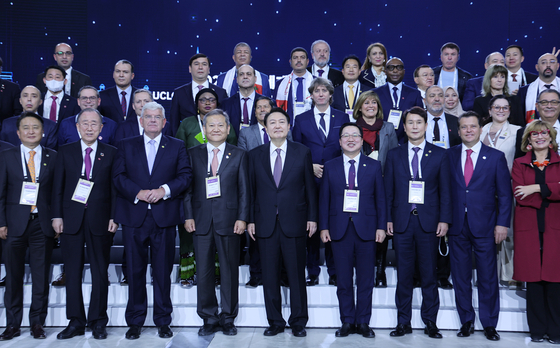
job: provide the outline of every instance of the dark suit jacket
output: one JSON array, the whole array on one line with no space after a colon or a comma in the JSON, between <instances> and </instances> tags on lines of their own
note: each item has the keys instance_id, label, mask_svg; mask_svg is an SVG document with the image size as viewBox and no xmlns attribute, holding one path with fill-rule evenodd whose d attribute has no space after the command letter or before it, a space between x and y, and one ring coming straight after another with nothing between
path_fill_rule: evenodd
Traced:
<instances>
[{"instance_id":1,"label":"dark suit jacket","mask_svg":"<svg viewBox=\"0 0 560 348\"><path fill-rule=\"evenodd\" d=\"M354 105L349 106L346 98L344 92L343 84L339 85L334 89L333 100L331 107L335 107L334 108L344 112L348 109L353 109L356 102L361 94L366 91L373 88L360 82L360 89L357 94L355 92Z\"/></svg>"},{"instance_id":2,"label":"dark suit jacket","mask_svg":"<svg viewBox=\"0 0 560 348\"><path fill-rule=\"evenodd\" d=\"M456 67L458 71L458 85L457 89L459 94L460 100L462 101L465 93L467 81L472 78L472 74L458 67ZM435 79L434 84L437 85L439 80L439 78L442 68L441 64L440 66L434 67L433 70L435 75Z\"/></svg>"},{"instance_id":3,"label":"dark suit jacket","mask_svg":"<svg viewBox=\"0 0 560 348\"><path fill-rule=\"evenodd\" d=\"M334 87L336 87L343 83L345 79L341 71L333 68L334 67L329 66L329 70L328 75L326 78L331 81ZM312 66L308 66L310 67L307 67L307 70L312 73ZM319 76L314 76L317 77Z\"/></svg>"},{"instance_id":4,"label":"dark suit jacket","mask_svg":"<svg viewBox=\"0 0 560 348\"><path fill-rule=\"evenodd\" d=\"M137 115L133 117L129 117L123 122L117 125L114 133L113 140L112 144L118 147L119 142L124 139L140 135L140 130L138 126ZM171 126L169 122L167 121L162 133L167 136L172 136Z\"/></svg>"},{"instance_id":5,"label":"dark suit jacket","mask_svg":"<svg viewBox=\"0 0 560 348\"><path fill-rule=\"evenodd\" d=\"M376 86L375 83L375 78L371 71L371 68L364 70L360 73L359 78L360 83L363 85L370 87L370 89L381 87L382 86Z\"/></svg>"},{"instance_id":6,"label":"dark suit jacket","mask_svg":"<svg viewBox=\"0 0 560 348\"><path fill-rule=\"evenodd\" d=\"M70 118L65 119L61 122L59 122L58 133L58 145L60 146L80 140L80 137L76 125L77 115ZM117 123L107 117L103 117L103 127L101 132L98 138L99 141L108 144L114 144L114 134L117 127Z\"/></svg>"},{"instance_id":7,"label":"dark suit jacket","mask_svg":"<svg viewBox=\"0 0 560 348\"><path fill-rule=\"evenodd\" d=\"M458 118L449 114L445 113L440 117L445 118L448 130L448 137L450 145L450 147L461 144L461 139L458 132Z\"/></svg>"},{"instance_id":8,"label":"dark suit jacket","mask_svg":"<svg viewBox=\"0 0 560 348\"><path fill-rule=\"evenodd\" d=\"M82 174L82 167L84 162L80 140L60 147L57 158L54 174L52 200L52 218L64 218L64 234L76 234L81 228L86 206L71 199L79 179L86 179ZM96 218L89 221L92 233L96 235L103 235L108 233L109 220L114 217L114 212L116 193L112 184L112 167L117 148L98 141L98 147L96 152L90 179L94 184L87 202L87 208Z\"/></svg>"},{"instance_id":9,"label":"dark suit jacket","mask_svg":"<svg viewBox=\"0 0 560 348\"><path fill-rule=\"evenodd\" d=\"M277 216L283 232L287 237L302 237L306 235L307 221L317 221L317 190L314 179L310 149L302 145L288 140L285 160L279 187L276 186L271 168L270 153L270 143L258 147L249 152L249 169L251 192L252 197L249 223L255 223L256 236L264 238L271 236L274 231Z\"/></svg>"},{"instance_id":10,"label":"dark suit jacket","mask_svg":"<svg viewBox=\"0 0 560 348\"><path fill-rule=\"evenodd\" d=\"M260 135L260 129L257 123L247 128L241 129L239 135L237 146L245 151L249 151L261 145L263 145L261 136ZM292 131L290 130L287 137L288 140L293 141L292 135Z\"/></svg>"},{"instance_id":11,"label":"dark suit jacket","mask_svg":"<svg viewBox=\"0 0 560 348\"><path fill-rule=\"evenodd\" d=\"M218 171L220 181L221 197L206 199L206 188L205 179L211 176L208 172L208 159L207 144L202 144L188 150L193 172L193 178L184 200L185 219L194 219L196 228L195 235L205 235L209 233L211 224L219 235L234 235L233 228L236 220L248 222L250 205L249 198L249 185L247 153L235 146L226 143L224 153Z\"/></svg>"},{"instance_id":12,"label":"dark suit jacket","mask_svg":"<svg viewBox=\"0 0 560 348\"><path fill-rule=\"evenodd\" d=\"M62 98L58 113L57 123L59 123L66 118L73 116L80 112L81 109L77 103L77 99L73 97L69 96L65 94L59 94L58 97ZM47 119L49 119L49 115L43 115L44 107L45 100L44 99L45 95L43 95L43 104L38 108L37 113Z\"/></svg>"},{"instance_id":13,"label":"dark suit jacket","mask_svg":"<svg viewBox=\"0 0 560 348\"><path fill-rule=\"evenodd\" d=\"M183 194L190 184L192 176L188 156L182 141L166 136L162 136L156 156L151 175L149 171L143 136L124 139L120 144L113 166L113 181L117 191L117 199L115 217L114 221L129 227L137 228L141 226L148 211L148 203L139 200L135 205L136 196L141 189L156 189L165 184L169 185L171 196L166 200L162 199L156 203L151 205L151 212L156 223L161 228L168 227L184 223L183 212Z\"/></svg>"},{"instance_id":14,"label":"dark suit jacket","mask_svg":"<svg viewBox=\"0 0 560 348\"><path fill-rule=\"evenodd\" d=\"M111 119L117 123L121 123L125 120L122 113L120 92L117 92L117 87L113 86L102 91L100 91L101 104L99 105L98 110L102 115ZM134 92L138 89L133 86L132 85L132 89L129 104L127 110L127 115L126 119L132 117L136 117L136 113L133 107Z\"/></svg>"},{"instance_id":15,"label":"dark suit jacket","mask_svg":"<svg viewBox=\"0 0 560 348\"><path fill-rule=\"evenodd\" d=\"M467 216L470 229L474 237L493 237L495 225L510 227L512 203L513 198L509 171L504 153L482 144L473 175L468 185L466 187L461 160L462 145L458 145L447 150L447 154L451 172L451 199L453 211L453 222L449 230L449 235L459 235L463 229L465 214L465 206L468 210Z\"/></svg>"},{"instance_id":16,"label":"dark suit jacket","mask_svg":"<svg viewBox=\"0 0 560 348\"><path fill-rule=\"evenodd\" d=\"M21 236L24 232L28 224L29 220L31 206L19 204L23 182L32 182L31 178L23 176L21 147L17 146L0 152L0 227L7 226L9 235L16 237ZM38 180L39 185L38 202L37 206L41 228L44 234L49 237L54 237L54 232L51 221L52 216L51 211L51 204L52 184L55 165L57 155L56 151L43 147L42 148L41 168Z\"/></svg>"},{"instance_id":17,"label":"dark suit jacket","mask_svg":"<svg viewBox=\"0 0 560 348\"><path fill-rule=\"evenodd\" d=\"M9 143L4 141L0 141L0 151L1 151L5 150L14 146L15 145L13 145Z\"/></svg>"},{"instance_id":18,"label":"dark suit jacket","mask_svg":"<svg viewBox=\"0 0 560 348\"><path fill-rule=\"evenodd\" d=\"M71 75L71 91L70 95L75 98L78 98L78 94L80 89L85 86L91 86L92 82L90 76L83 73L72 68ZM40 90L43 95L47 92L46 84L42 81L46 74L43 72L37 76L36 84L35 86Z\"/></svg>"},{"instance_id":19,"label":"dark suit jacket","mask_svg":"<svg viewBox=\"0 0 560 348\"><path fill-rule=\"evenodd\" d=\"M12 145L17 146L21 144L21 142L17 134L17 122L19 116L13 116L4 120L2 123L2 129L0 133L0 140L2 140L12 144ZM58 139L57 135L58 131L57 123L53 122L48 119L43 119L44 123L43 126L44 130L43 133L43 137L41 141L41 145L48 148L53 149L57 149L58 145Z\"/></svg>"},{"instance_id":20,"label":"dark suit jacket","mask_svg":"<svg viewBox=\"0 0 560 348\"><path fill-rule=\"evenodd\" d=\"M484 76L479 76L481 77L476 77L472 78L467 81L464 96L461 103L463 110L468 111L473 110L475 98L481 95L482 86L483 82Z\"/></svg>"},{"instance_id":21,"label":"dark suit jacket","mask_svg":"<svg viewBox=\"0 0 560 348\"><path fill-rule=\"evenodd\" d=\"M180 122L187 117L192 116L196 116L198 112L198 106L195 105L194 98L192 91L192 82L179 87L174 90L171 109L168 120L171 124L171 129L174 135L177 132ZM218 94L218 107L220 107L222 102L228 98L227 93L224 89L209 82L209 88L213 89Z\"/></svg>"},{"instance_id":22,"label":"dark suit jacket","mask_svg":"<svg viewBox=\"0 0 560 348\"><path fill-rule=\"evenodd\" d=\"M19 101L21 91L19 86L15 83L8 81L9 80L0 79L0 122L7 118L11 117L14 115L22 113L23 109Z\"/></svg>"},{"instance_id":23,"label":"dark suit jacket","mask_svg":"<svg viewBox=\"0 0 560 348\"><path fill-rule=\"evenodd\" d=\"M353 223L357 233L362 240L369 241L375 240L377 229L387 230L387 215L382 172L380 163L360 153L359 164L357 174L358 188L360 192L359 205L359 212L351 214ZM339 240L343 238L349 222L350 213L343 212L344 192L347 188L344 168L343 157L341 156L328 161L325 165L323 175L323 181L320 189L319 222L318 231L328 229L332 240Z\"/></svg>"},{"instance_id":24,"label":"dark suit jacket","mask_svg":"<svg viewBox=\"0 0 560 348\"><path fill-rule=\"evenodd\" d=\"M233 128L235 132L237 137L239 137L240 126L242 118L242 101L241 103L239 92L230 97L226 99L221 103L220 108L225 111L229 115L230 123ZM258 121L255 115L255 109L253 108L247 111L250 113L250 125L255 125ZM255 101L263 95L255 93Z\"/></svg>"},{"instance_id":25,"label":"dark suit jacket","mask_svg":"<svg viewBox=\"0 0 560 348\"><path fill-rule=\"evenodd\" d=\"M512 124L520 126L525 126L526 122L521 110L521 103L519 97L516 95L512 95L507 98L510 104L510 115L508 121ZM481 120L491 119L488 108L490 100L493 98L491 94L484 96L478 96L475 100L473 108L473 111L477 112L481 116Z\"/></svg>"},{"instance_id":26,"label":"dark suit jacket","mask_svg":"<svg viewBox=\"0 0 560 348\"><path fill-rule=\"evenodd\" d=\"M527 114L526 105L527 91L528 93L529 84L526 85L522 87L520 87L518 92L517 97L519 97L520 103L521 112L523 116L524 121L526 122ZM535 119L540 119L540 117L537 109L535 107ZM535 100L536 102L538 96L539 95L535 96ZM535 82L536 79L532 81ZM539 93L543 91L538 91Z\"/></svg>"},{"instance_id":27,"label":"dark suit jacket","mask_svg":"<svg viewBox=\"0 0 560 348\"><path fill-rule=\"evenodd\" d=\"M330 124L328 136L324 144L322 138L322 133L316 125L314 114L314 108L297 116L293 132L293 137L294 141L303 144L311 150L312 159L313 163L322 165L326 162L341 155L341 149L339 141L339 135L340 127L345 123L349 122L349 118L347 114L338 110L331 108L331 113L324 116L330 118Z\"/></svg>"},{"instance_id":28,"label":"dark suit jacket","mask_svg":"<svg viewBox=\"0 0 560 348\"><path fill-rule=\"evenodd\" d=\"M423 230L427 232L435 232L439 222L452 223L451 193L451 177L449 165L446 155L446 150L426 142L420 165L422 178L417 180L424 182L424 204L417 204L418 216ZM393 223L394 232L405 232L409 222L411 206L408 202L409 184L411 178L408 151L408 143L389 151L385 166L385 174L384 179L388 211L387 220Z\"/></svg>"}]
</instances>

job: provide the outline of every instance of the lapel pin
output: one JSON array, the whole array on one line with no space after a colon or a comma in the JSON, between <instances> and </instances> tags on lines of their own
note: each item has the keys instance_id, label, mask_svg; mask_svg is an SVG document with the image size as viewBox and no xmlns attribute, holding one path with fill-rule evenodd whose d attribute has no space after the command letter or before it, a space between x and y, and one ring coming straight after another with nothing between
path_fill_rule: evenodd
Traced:
<instances>
[{"instance_id":1,"label":"lapel pin","mask_svg":"<svg viewBox=\"0 0 560 348\"><path fill-rule=\"evenodd\" d=\"M365 167L366 165L364 162L363 166Z\"/></svg>"},{"instance_id":2,"label":"lapel pin","mask_svg":"<svg viewBox=\"0 0 560 348\"><path fill-rule=\"evenodd\" d=\"M226 156L226 159L229 159L229 156Z\"/></svg>"},{"instance_id":3,"label":"lapel pin","mask_svg":"<svg viewBox=\"0 0 560 348\"><path fill-rule=\"evenodd\" d=\"M98 139L101 140L103 139L102 136L99 136Z\"/></svg>"},{"instance_id":4,"label":"lapel pin","mask_svg":"<svg viewBox=\"0 0 560 348\"><path fill-rule=\"evenodd\" d=\"M163 146L162 144L161 148L165 148L164 144Z\"/></svg>"},{"instance_id":5,"label":"lapel pin","mask_svg":"<svg viewBox=\"0 0 560 348\"><path fill-rule=\"evenodd\" d=\"M431 150L427 151L430 153L431 153Z\"/></svg>"},{"instance_id":6,"label":"lapel pin","mask_svg":"<svg viewBox=\"0 0 560 348\"><path fill-rule=\"evenodd\" d=\"M47 166L47 163L43 163L44 166Z\"/></svg>"},{"instance_id":7,"label":"lapel pin","mask_svg":"<svg viewBox=\"0 0 560 348\"><path fill-rule=\"evenodd\" d=\"M425 154L426 157L428 157L428 154Z\"/></svg>"},{"instance_id":8,"label":"lapel pin","mask_svg":"<svg viewBox=\"0 0 560 348\"><path fill-rule=\"evenodd\" d=\"M100 153L100 157L101 155L103 158L104 154L105 153Z\"/></svg>"},{"instance_id":9,"label":"lapel pin","mask_svg":"<svg viewBox=\"0 0 560 348\"><path fill-rule=\"evenodd\" d=\"M484 161L486 158L486 156L483 156Z\"/></svg>"}]
</instances>

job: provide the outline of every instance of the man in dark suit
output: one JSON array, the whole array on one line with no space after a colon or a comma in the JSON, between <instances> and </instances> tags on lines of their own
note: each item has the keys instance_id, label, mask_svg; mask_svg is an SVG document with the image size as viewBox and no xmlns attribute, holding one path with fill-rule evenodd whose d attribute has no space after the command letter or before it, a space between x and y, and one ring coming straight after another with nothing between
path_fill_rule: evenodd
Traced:
<instances>
[{"instance_id":1,"label":"man in dark suit","mask_svg":"<svg viewBox=\"0 0 560 348\"><path fill-rule=\"evenodd\" d=\"M436 259L438 239L446 235L452 217L450 195L450 172L445 150L428 142L425 137L428 127L428 113L419 107L414 107L404 114L404 126L408 140L407 144L389 151L385 167L385 189L387 196L388 217L387 234L392 235L396 253L397 275L396 305L398 310L398 323L396 329L389 334L394 337L412 333L411 322L412 313L413 277L416 262L418 264L422 281L422 295L421 318L426 325L425 333L434 339L443 337L436 326L439 300L436 272ZM416 188L423 188L423 192L419 194ZM433 87L426 92L428 96Z\"/></svg>"},{"instance_id":2,"label":"man in dark suit","mask_svg":"<svg viewBox=\"0 0 560 348\"><path fill-rule=\"evenodd\" d=\"M185 118L191 116L196 116L198 112L198 108L195 102L195 96L202 88L211 88L218 94L218 104L228 98L227 92L222 88L209 82L207 77L210 73L210 62L207 55L199 53L192 56L189 61L189 72L192 77L192 82L176 88L174 92L169 120L171 127L172 133L176 135L180 122Z\"/></svg>"},{"instance_id":3,"label":"man in dark suit","mask_svg":"<svg viewBox=\"0 0 560 348\"><path fill-rule=\"evenodd\" d=\"M17 114L18 116L22 111L21 105L18 100L20 96L20 89L19 85L13 82L4 79L0 79L0 122L7 118L11 117ZM2 71L3 61L0 57L0 74Z\"/></svg>"},{"instance_id":4,"label":"man in dark suit","mask_svg":"<svg viewBox=\"0 0 560 348\"><path fill-rule=\"evenodd\" d=\"M191 182L191 171L188 156L181 141L161 134L166 121L163 107L154 101L145 105L142 112L143 135L126 139L120 142L113 168L113 182L117 190L117 201L114 221L123 225L123 237L128 267L129 296L125 317L129 328L125 336L128 340L139 338L147 313L146 274L148 259L150 254L153 272L154 296L153 320L158 329L159 337L170 338L173 334L170 328L172 308L170 293L171 282L170 275L172 270L175 248L176 225L184 223L183 212L183 194Z\"/></svg>"},{"instance_id":5,"label":"man in dark suit","mask_svg":"<svg viewBox=\"0 0 560 348\"><path fill-rule=\"evenodd\" d=\"M255 69L249 65L242 65L237 72L237 82L239 91L221 103L221 109L225 111L229 117L231 125L235 132L238 138L241 129L246 128L257 123L253 106L256 100L263 95L255 92L256 73Z\"/></svg>"},{"instance_id":6,"label":"man in dark suit","mask_svg":"<svg viewBox=\"0 0 560 348\"><path fill-rule=\"evenodd\" d=\"M345 57L342 63L342 73L344 77L344 82L340 85L334 88L333 101L331 105L334 108L347 113L349 118L353 117L353 111L355 104L362 92L372 89L370 87L360 83L358 79L359 78L361 63L358 57L354 55L350 55Z\"/></svg>"},{"instance_id":7,"label":"man in dark suit","mask_svg":"<svg viewBox=\"0 0 560 348\"><path fill-rule=\"evenodd\" d=\"M43 102L40 91L36 87L29 85L22 90L19 102L25 112L37 113L38 110ZM0 132L0 139L9 143L15 146L19 146L21 143L20 139L17 135L17 120L20 115L16 115L5 119L2 123L2 129ZM57 149L57 132L58 128L56 122L51 121L48 119L43 119L43 135L41 141L41 145L48 148L53 149Z\"/></svg>"},{"instance_id":8,"label":"man in dark suit","mask_svg":"<svg viewBox=\"0 0 560 348\"><path fill-rule=\"evenodd\" d=\"M374 331L370 328L372 295L374 284L374 267L376 256L376 243L382 243L385 238L385 230L387 223L385 196L381 166L379 162L360 154L363 144L363 129L353 123L345 123L340 127L339 136L343 155L325 163L323 181L320 191L319 227L323 242L331 244L338 275L337 292L342 327L335 333L336 337L344 337L356 332L367 338L375 337ZM353 270L356 266L357 302L354 301Z\"/></svg>"},{"instance_id":9,"label":"man in dark suit","mask_svg":"<svg viewBox=\"0 0 560 348\"><path fill-rule=\"evenodd\" d=\"M0 152L12 147L14 146L11 144L0 140ZM0 286L4 287L5 285L5 277L0 280ZM2 241L0 238L0 260L2 257Z\"/></svg>"},{"instance_id":10,"label":"man in dark suit","mask_svg":"<svg viewBox=\"0 0 560 348\"><path fill-rule=\"evenodd\" d=\"M133 64L129 61L124 59L119 61L114 65L113 78L116 85L100 92L101 103L98 109L102 115L110 118L117 123L121 123L130 117L134 117L135 113L132 107L132 96L136 89L131 83L135 76Z\"/></svg>"},{"instance_id":11,"label":"man in dark suit","mask_svg":"<svg viewBox=\"0 0 560 348\"><path fill-rule=\"evenodd\" d=\"M383 111L384 116L384 120L393 123L397 132L397 136L400 140L405 138L402 122L402 112L416 106L424 107L420 92L415 88L407 86L402 82L405 74L404 62L399 58L391 58L388 62L385 68L387 76L387 84L373 90L379 97Z\"/></svg>"},{"instance_id":12,"label":"man in dark suit","mask_svg":"<svg viewBox=\"0 0 560 348\"><path fill-rule=\"evenodd\" d=\"M443 88L450 86L454 87L458 91L460 99L462 102L466 87L466 82L473 76L468 72L458 67L457 68L457 63L460 58L460 49L458 45L452 42L448 42L443 45L440 50L441 54L440 57L442 65L433 68L435 76L435 84Z\"/></svg>"},{"instance_id":13,"label":"man in dark suit","mask_svg":"<svg viewBox=\"0 0 560 348\"><path fill-rule=\"evenodd\" d=\"M193 172L192 184L185 197L184 205L185 213L185 229L190 233L194 233L194 243L197 273L197 312L204 322L198 333L201 336L209 335L221 329L225 335L237 335L237 330L234 321L238 313L238 306L240 235L244 233L249 216L249 207L248 166L246 152L225 142L230 130L228 115L219 108L204 116L203 127L208 143L199 145L188 150ZM218 304L215 292L215 259L216 249L218 254L220 266L220 283L221 313L218 315Z\"/></svg>"},{"instance_id":14,"label":"man in dark suit","mask_svg":"<svg viewBox=\"0 0 560 348\"><path fill-rule=\"evenodd\" d=\"M478 113L468 112L459 117L459 133L463 143L448 150L447 154L451 171L451 197L453 216L453 223L449 230L451 265L456 304L462 326L457 335L461 337L467 337L474 332L475 313L472 302L472 254L474 249L477 272L479 315L486 339L499 341L500 337L495 328L498 322L499 302L496 251L496 246L506 238L511 219L512 193L509 172L504 154L483 144L480 140L481 130Z\"/></svg>"},{"instance_id":15,"label":"man in dark suit","mask_svg":"<svg viewBox=\"0 0 560 348\"><path fill-rule=\"evenodd\" d=\"M53 57L59 67L65 70L66 74L67 82L65 86L65 94L69 95L75 98L78 98L78 93L83 86L92 85L91 77L72 68L72 66L74 55L72 48L68 43L60 43L56 45ZM35 86L44 94L47 93L47 88L43 80L45 77L45 72L38 74Z\"/></svg>"},{"instance_id":16,"label":"man in dark suit","mask_svg":"<svg viewBox=\"0 0 560 348\"><path fill-rule=\"evenodd\" d=\"M524 55L522 47L518 45L511 45L506 48L505 55L505 65L508 70L508 86L511 94L517 94L520 88L533 82L537 79L538 75L528 72L524 71L520 64L524 61Z\"/></svg>"},{"instance_id":17,"label":"man in dark suit","mask_svg":"<svg viewBox=\"0 0 560 348\"><path fill-rule=\"evenodd\" d=\"M55 166L56 151L40 146L43 119L39 115L25 112L19 118L17 124L18 129L17 133L23 145L0 152L0 238L4 239L4 253L6 268L6 289L4 297L7 324L5 330L0 336L0 340L9 340L21 334L20 328L23 314L23 282L26 250L29 249L31 273L33 281L31 304L29 310L29 320L31 328L31 335L35 338L47 338L43 327L47 315L48 303L50 262L55 234L51 225L51 199L53 174Z\"/></svg>"},{"instance_id":18,"label":"man in dark suit","mask_svg":"<svg viewBox=\"0 0 560 348\"><path fill-rule=\"evenodd\" d=\"M326 41L322 40L317 40L312 43L311 48L311 52L313 60L313 65L306 68L315 77L322 77L327 79L331 81L334 87L341 85L344 81L344 77L341 71L336 69L329 66L330 56L331 51L330 46Z\"/></svg>"},{"instance_id":19,"label":"man in dark suit","mask_svg":"<svg viewBox=\"0 0 560 348\"><path fill-rule=\"evenodd\" d=\"M50 66L45 69L45 76L43 80L47 87L47 91L43 99L43 106L38 109L38 114L54 122L59 123L64 119L72 116L76 114L80 111L76 98L70 96L64 93L64 87L66 83L66 72L60 66Z\"/></svg>"},{"instance_id":20,"label":"man in dark suit","mask_svg":"<svg viewBox=\"0 0 560 348\"><path fill-rule=\"evenodd\" d=\"M305 251L306 239L317 231L317 192L313 174L311 151L303 145L286 140L290 124L288 113L279 108L274 108L265 118L266 129L270 139L270 143L258 147L249 152L249 171L252 199L248 232L252 238L257 238L262 259L262 271L266 313L269 326L264 332L264 336L274 336L284 331L286 323L282 316L280 285L281 260L283 260L290 286L290 303L291 313L288 322L295 337L306 337L305 326L308 320L306 287L305 282Z\"/></svg>"},{"instance_id":21,"label":"man in dark suit","mask_svg":"<svg viewBox=\"0 0 560 348\"><path fill-rule=\"evenodd\" d=\"M303 144L311 150L315 180L318 190L323 176L323 168L325 163L341 154L339 135L340 126L350 121L348 115L341 111L331 108L330 104L334 90L332 83L327 79L318 77L313 80L308 90L313 101L314 107L298 116L295 122L293 133L293 141ZM317 285L320 272L320 235L316 234L307 240L307 269L308 273L307 286ZM329 275L329 285L336 285L337 273L332 255L331 244L326 244L325 249L325 257Z\"/></svg>"},{"instance_id":22,"label":"man in dark suit","mask_svg":"<svg viewBox=\"0 0 560 348\"><path fill-rule=\"evenodd\" d=\"M114 234L119 226L113 222L115 197L112 181L112 165L117 149L97 140L103 128L102 115L95 108L85 108L79 114L75 125L80 133L81 140L60 147L57 158L55 173L53 182L52 221L53 230L60 235L66 277L66 312L69 325L57 335L57 339L67 339L79 335L84 335L86 325L91 328L94 339L105 339L107 335L106 326L108 322L107 310L108 290L108 270L110 251ZM87 318L85 313L82 292L82 276L85 251L87 251L92 277L92 285Z\"/></svg>"},{"instance_id":23,"label":"man in dark suit","mask_svg":"<svg viewBox=\"0 0 560 348\"><path fill-rule=\"evenodd\" d=\"M62 120L59 125L58 130L58 145L61 146L68 143L75 142L81 139L81 134L76 127L78 115ZM85 86L78 92L78 104L82 110L90 108L97 110L101 100L98 90L91 86ZM98 140L106 144L114 144L114 135L118 124L110 118L102 116L102 125Z\"/></svg>"},{"instance_id":24,"label":"man in dark suit","mask_svg":"<svg viewBox=\"0 0 560 348\"><path fill-rule=\"evenodd\" d=\"M432 68L425 64L416 68L413 75L416 86L420 93L422 98L424 99L426 95L426 90L434 84L434 73Z\"/></svg>"},{"instance_id":25,"label":"man in dark suit","mask_svg":"<svg viewBox=\"0 0 560 348\"><path fill-rule=\"evenodd\" d=\"M461 103L463 110L468 111L473 109L474 103L475 98L481 95L482 87L484 78L484 74L481 76L472 78L467 81L464 96ZM484 66L486 71L491 65L500 65L504 66L505 62L504 57L500 52L493 52L486 57Z\"/></svg>"}]
</instances>

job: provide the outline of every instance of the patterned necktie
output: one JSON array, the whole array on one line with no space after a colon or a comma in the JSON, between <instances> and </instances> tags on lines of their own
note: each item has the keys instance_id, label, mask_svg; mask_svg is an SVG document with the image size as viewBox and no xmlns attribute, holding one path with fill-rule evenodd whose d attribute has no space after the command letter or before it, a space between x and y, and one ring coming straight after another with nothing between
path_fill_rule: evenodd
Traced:
<instances>
[{"instance_id":1,"label":"patterned necktie","mask_svg":"<svg viewBox=\"0 0 560 348\"><path fill-rule=\"evenodd\" d=\"M49 117L51 121L56 122L57 120L57 102L56 104L57 97L55 96L51 96L52 100L51 108Z\"/></svg>"},{"instance_id":2,"label":"patterned necktie","mask_svg":"<svg viewBox=\"0 0 560 348\"><path fill-rule=\"evenodd\" d=\"M434 121L435 123L433 132L434 136L434 140L436 141L440 141L440 131L439 127L438 122L440 119L440 117L434 117Z\"/></svg>"},{"instance_id":3,"label":"patterned necktie","mask_svg":"<svg viewBox=\"0 0 560 348\"><path fill-rule=\"evenodd\" d=\"M218 168L218 152L221 151L217 148L215 148L211 151L213 151L213 156L214 154L211 164L212 176L216 176L216 175Z\"/></svg>"},{"instance_id":4,"label":"patterned necktie","mask_svg":"<svg viewBox=\"0 0 560 348\"><path fill-rule=\"evenodd\" d=\"M282 171L282 166L281 151L280 147L275 150L277 152L277 156L275 161L273 175L276 185L278 188L281 179Z\"/></svg>"},{"instance_id":5,"label":"patterned necktie","mask_svg":"<svg viewBox=\"0 0 560 348\"><path fill-rule=\"evenodd\" d=\"M265 128L262 128L263 134L263 144L267 144L269 142L269 138Z\"/></svg>"},{"instance_id":6,"label":"patterned necktie","mask_svg":"<svg viewBox=\"0 0 560 348\"><path fill-rule=\"evenodd\" d=\"M513 82L517 82L516 78L517 74L512 74L511 77L512 75L512 80Z\"/></svg>"},{"instance_id":7,"label":"patterned necktie","mask_svg":"<svg viewBox=\"0 0 560 348\"><path fill-rule=\"evenodd\" d=\"M467 187L472 177L474 169L473 163L471 157L471 155L473 151L472 149L467 149L466 152L467 156L465 164L464 173L465 183Z\"/></svg>"},{"instance_id":8,"label":"patterned necktie","mask_svg":"<svg viewBox=\"0 0 560 348\"><path fill-rule=\"evenodd\" d=\"M124 91L122 91L121 94L122 95L121 102L121 107L123 116L126 120L127 112L126 95L127 93Z\"/></svg>"},{"instance_id":9,"label":"patterned necktie","mask_svg":"<svg viewBox=\"0 0 560 348\"><path fill-rule=\"evenodd\" d=\"M319 75L319 77L323 77L322 76L324 72L324 70L323 69L319 69L318 71Z\"/></svg>"},{"instance_id":10,"label":"patterned necktie","mask_svg":"<svg viewBox=\"0 0 560 348\"><path fill-rule=\"evenodd\" d=\"M326 141L326 124L324 119L325 113L319 113L320 117L320 122L319 120L320 128L320 132L322 136L323 143L327 142Z\"/></svg>"},{"instance_id":11,"label":"patterned necktie","mask_svg":"<svg viewBox=\"0 0 560 348\"><path fill-rule=\"evenodd\" d=\"M418 151L421 149L418 147L413 147L414 152L415 151L412 161L411 166L412 164L413 177L415 181L418 177L419 164L418 161ZM416 204L414 203L412 203L411 207L411 211L417 208Z\"/></svg>"},{"instance_id":12,"label":"patterned necktie","mask_svg":"<svg viewBox=\"0 0 560 348\"><path fill-rule=\"evenodd\" d=\"M355 97L353 89L355 87L352 85L348 85L349 90L348 93L348 105L350 109L352 109L354 105L354 101Z\"/></svg>"},{"instance_id":13,"label":"patterned necktie","mask_svg":"<svg viewBox=\"0 0 560 348\"><path fill-rule=\"evenodd\" d=\"M247 101L249 100L248 96L247 98L241 98L244 100L243 111L242 119L242 123L248 125L249 123L249 117L248 112Z\"/></svg>"},{"instance_id":14,"label":"patterned necktie","mask_svg":"<svg viewBox=\"0 0 560 348\"><path fill-rule=\"evenodd\" d=\"M149 144L147 156L149 171L150 175L152 172L153 166L154 164L156 151L155 144L155 140L151 139L148 143Z\"/></svg>"},{"instance_id":15,"label":"patterned necktie","mask_svg":"<svg viewBox=\"0 0 560 348\"><path fill-rule=\"evenodd\" d=\"M36 176L35 167L34 156L36 153L35 151L31 150L29 153L28 169L29 171L32 182L35 183L36 181ZM36 208L36 206L34 205L32 206L31 207L31 212L33 212Z\"/></svg>"},{"instance_id":16,"label":"patterned necktie","mask_svg":"<svg viewBox=\"0 0 560 348\"><path fill-rule=\"evenodd\" d=\"M90 155L92 151L92 148L88 147L85 151L86 154L84 158L85 167L85 171L86 179L89 180L90 180L91 167L92 167L91 157Z\"/></svg>"},{"instance_id":17,"label":"patterned necktie","mask_svg":"<svg viewBox=\"0 0 560 348\"><path fill-rule=\"evenodd\" d=\"M398 95L397 93L398 89L397 87L393 87L393 95L394 103L394 107L397 107L398 103Z\"/></svg>"},{"instance_id":18,"label":"patterned necktie","mask_svg":"<svg viewBox=\"0 0 560 348\"><path fill-rule=\"evenodd\" d=\"M348 176L348 181L349 189L352 190L354 189L355 183L356 172L355 169L355 160L351 159L350 161L349 159L350 166Z\"/></svg>"},{"instance_id":19,"label":"patterned necktie","mask_svg":"<svg viewBox=\"0 0 560 348\"><path fill-rule=\"evenodd\" d=\"M303 82L304 78L303 77L299 77L295 79L298 81L298 85L296 91L296 102L302 102L304 101L303 92Z\"/></svg>"}]
</instances>

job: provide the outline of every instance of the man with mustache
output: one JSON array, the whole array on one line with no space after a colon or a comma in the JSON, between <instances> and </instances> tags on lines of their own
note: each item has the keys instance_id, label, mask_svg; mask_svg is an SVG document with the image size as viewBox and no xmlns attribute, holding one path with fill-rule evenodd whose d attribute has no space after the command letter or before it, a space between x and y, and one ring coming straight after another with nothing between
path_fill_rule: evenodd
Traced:
<instances>
[{"instance_id":1,"label":"man with mustache","mask_svg":"<svg viewBox=\"0 0 560 348\"><path fill-rule=\"evenodd\" d=\"M322 40L317 40L312 43L311 47L311 51L314 64L306 69L312 73L314 77L321 77L326 78L332 82L334 87L336 87L344 82L344 77L341 71L333 68L329 66L330 56L331 51L330 46L326 41Z\"/></svg>"},{"instance_id":2,"label":"man with mustache","mask_svg":"<svg viewBox=\"0 0 560 348\"><path fill-rule=\"evenodd\" d=\"M300 114L311 109L312 105L312 101L308 89L314 77L306 68L309 62L307 51L301 47L296 47L291 52L289 61L293 71L277 83L275 88L276 94L275 98L278 106L288 113L292 126L296 117Z\"/></svg>"}]
</instances>

